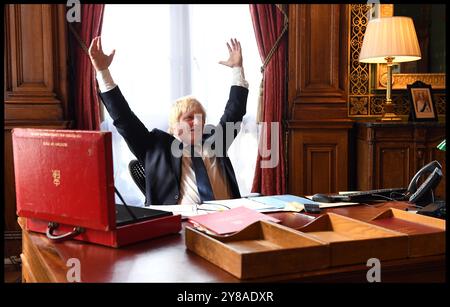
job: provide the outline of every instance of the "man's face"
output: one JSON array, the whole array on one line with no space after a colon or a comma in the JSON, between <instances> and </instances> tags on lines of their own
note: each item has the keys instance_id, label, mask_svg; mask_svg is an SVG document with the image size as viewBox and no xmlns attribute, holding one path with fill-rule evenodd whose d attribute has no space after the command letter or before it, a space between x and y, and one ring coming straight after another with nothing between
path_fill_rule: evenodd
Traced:
<instances>
[{"instance_id":1,"label":"man's face","mask_svg":"<svg viewBox=\"0 0 450 307\"><path fill-rule=\"evenodd\" d=\"M199 105L195 105L192 109L180 115L179 121L175 129L174 133L186 144L193 144L200 143L202 139L203 130L205 119L203 115L202 110Z\"/></svg>"}]
</instances>

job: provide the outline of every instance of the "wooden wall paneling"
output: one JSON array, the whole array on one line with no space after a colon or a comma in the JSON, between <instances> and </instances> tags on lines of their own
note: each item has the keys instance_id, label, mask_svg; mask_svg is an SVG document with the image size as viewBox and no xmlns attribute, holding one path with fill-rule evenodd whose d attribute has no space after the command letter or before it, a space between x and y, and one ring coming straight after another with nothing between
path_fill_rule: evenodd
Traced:
<instances>
[{"instance_id":1,"label":"wooden wall paneling","mask_svg":"<svg viewBox=\"0 0 450 307\"><path fill-rule=\"evenodd\" d=\"M348 139L349 127L344 125L340 127L330 125L319 128L312 129L310 125L301 123L293 124L292 122L289 143L289 171L288 189L290 193L297 195L311 195L317 193L332 193L340 191L347 190L349 183Z\"/></svg>"},{"instance_id":2,"label":"wooden wall paneling","mask_svg":"<svg viewBox=\"0 0 450 307\"><path fill-rule=\"evenodd\" d=\"M324 145L309 143L311 144L303 144L303 148L306 159L305 160L306 178L310 178L306 182L306 191L331 191L335 190L336 182L336 158L337 154L336 149L337 144L328 144Z\"/></svg>"},{"instance_id":3,"label":"wooden wall paneling","mask_svg":"<svg viewBox=\"0 0 450 307\"><path fill-rule=\"evenodd\" d=\"M47 121L52 120L61 121L67 118L68 101L67 66L67 31L65 23L65 5L37 4L15 4L5 6L5 83L4 102L5 120L26 120Z\"/></svg>"},{"instance_id":4,"label":"wooden wall paneling","mask_svg":"<svg viewBox=\"0 0 450 307\"><path fill-rule=\"evenodd\" d=\"M442 164L444 176L440 183L436 189L436 195L438 198L445 199L445 163L446 165L445 152L440 151L436 147L445 137L444 123L410 123L406 122L398 123L366 122L359 122L357 125L357 167L356 178L358 190L365 190L385 188L394 188L407 187L410 181L417 171L426 164L433 160L437 160Z\"/></svg>"},{"instance_id":5,"label":"wooden wall paneling","mask_svg":"<svg viewBox=\"0 0 450 307\"><path fill-rule=\"evenodd\" d=\"M347 118L348 64L348 38L349 6L337 4L291 4L289 8L288 98L287 126L288 136L288 191L293 194L302 195L318 193L330 193L348 189L350 176L349 159L349 136L353 122Z\"/></svg>"},{"instance_id":6,"label":"wooden wall paneling","mask_svg":"<svg viewBox=\"0 0 450 307\"><path fill-rule=\"evenodd\" d=\"M375 173L375 189L386 187L387 188L397 188L406 187L412 177L412 172L414 171L412 149L408 143L400 143L385 143L377 144L376 149L376 165L379 165L379 169Z\"/></svg>"},{"instance_id":7,"label":"wooden wall paneling","mask_svg":"<svg viewBox=\"0 0 450 307\"><path fill-rule=\"evenodd\" d=\"M355 174L356 190L368 190L375 185L374 182L374 171L375 167L374 156L375 158L374 149L375 145L374 142L373 129L357 129L356 136L356 152L357 150L356 159L356 170Z\"/></svg>"},{"instance_id":8,"label":"wooden wall paneling","mask_svg":"<svg viewBox=\"0 0 450 307\"><path fill-rule=\"evenodd\" d=\"M442 199L446 199L446 157L445 152L442 151L437 149L436 146L441 142L436 142L438 143L434 143L428 148L430 148L428 153L429 155L428 161L436 160L440 162L442 166L443 177L441 181L437 187L435 191L436 195L437 198Z\"/></svg>"},{"instance_id":9,"label":"wooden wall paneling","mask_svg":"<svg viewBox=\"0 0 450 307\"><path fill-rule=\"evenodd\" d=\"M11 130L16 127L63 129L71 127L70 115L68 111L68 61L66 15L66 7L63 3L59 5L45 4L5 4L4 15L5 38L4 43L4 80L4 134L5 144L4 149L5 219L5 231L19 231L16 213L13 158Z\"/></svg>"},{"instance_id":10,"label":"wooden wall paneling","mask_svg":"<svg viewBox=\"0 0 450 307\"><path fill-rule=\"evenodd\" d=\"M289 37L288 101L289 105L288 118L292 120L317 120L336 119L341 120L347 118L347 107L348 39L348 6L336 4L300 4L290 5L289 16L290 20Z\"/></svg>"},{"instance_id":11,"label":"wooden wall paneling","mask_svg":"<svg viewBox=\"0 0 450 307\"><path fill-rule=\"evenodd\" d=\"M341 190L354 189L364 190L407 186L413 175L425 164L435 159L445 165L445 154L434 148L445 136L441 124L408 123L404 122L396 126L378 123L374 121L371 129L351 131L352 124L359 125L359 121L353 121L348 112L349 101L350 81L355 82L363 81L366 74L349 75L355 67L350 67L350 63L354 63L355 47L360 40L353 40L355 35L361 33L360 25L365 23L366 5L324 4L291 4L289 8L288 99L287 121L288 161L288 190L294 194L309 194L315 192L325 192L337 189ZM445 198L445 177L435 192L439 196ZM336 164L349 172L344 176L338 176L333 173ZM346 138L346 146L336 146L336 139ZM343 156L348 157L345 166L340 159ZM350 19L362 17L361 23ZM319 170L320 180L314 170ZM344 183L347 179L352 182ZM355 75L359 80L354 80Z\"/></svg>"},{"instance_id":12,"label":"wooden wall paneling","mask_svg":"<svg viewBox=\"0 0 450 307\"><path fill-rule=\"evenodd\" d=\"M437 149L437 145L442 142L443 139L445 139L445 130L442 128L438 128L434 127L434 128L426 130L426 135L424 143L424 162L416 167L416 169L420 169L424 165L429 162L435 160L439 161L442 166L443 177L440 183L437 187L435 191L436 195L439 199L446 199L446 152Z\"/></svg>"}]
</instances>

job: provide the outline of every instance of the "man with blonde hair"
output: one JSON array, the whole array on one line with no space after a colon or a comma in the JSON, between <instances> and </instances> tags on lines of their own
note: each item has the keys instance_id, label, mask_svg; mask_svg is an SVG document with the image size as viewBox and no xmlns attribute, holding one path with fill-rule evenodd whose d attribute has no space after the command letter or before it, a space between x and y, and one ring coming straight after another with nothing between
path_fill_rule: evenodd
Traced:
<instances>
[{"instance_id":1,"label":"man with blonde hair","mask_svg":"<svg viewBox=\"0 0 450 307\"><path fill-rule=\"evenodd\" d=\"M235 39L231 39L227 46L229 53L229 59L218 63L232 68L233 80L227 104L218 125L205 125L206 112L200 102L191 96L182 97L175 102L169 114L169 133L156 128L149 131L129 107L118 86L114 83L108 68L114 58L115 50L109 56L103 53L100 37L95 37L92 42L89 51L91 61L96 71L102 100L113 121L113 123L126 142L131 151L145 168L146 190L146 205L173 204L188 204L201 203L208 200L221 199L240 198L240 194L235 175L231 162L227 155L227 150L239 131L238 129L226 129L230 127L238 128L246 111L246 106L248 94L248 84L245 79L242 63L242 54L240 42Z\"/></svg>"}]
</instances>

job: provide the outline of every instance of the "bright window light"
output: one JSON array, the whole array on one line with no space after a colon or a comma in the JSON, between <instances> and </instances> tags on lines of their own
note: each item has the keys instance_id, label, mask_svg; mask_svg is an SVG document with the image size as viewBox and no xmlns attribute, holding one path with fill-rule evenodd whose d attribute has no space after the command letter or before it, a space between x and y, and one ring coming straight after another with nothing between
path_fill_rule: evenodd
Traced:
<instances>
[{"instance_id":1,"label":"bright window light","mask_svg":"<svg viewBox=\"0 0 450 307\"><path fill-rule=\"evenodd\" d=\"M156 128L167 131L169 108L176 98L186 95L194 95L204 106L207 112L206 123L217 124L226 104L232 79L231 69L217 63L228 58L226 43L232 38L236 38L241 42L245 76L250 85L246 116L240 133L228 152L234 168L242 196L250 193L257 156L257 131L255 121L261 75L260 68L262 64L258 51L248 5L122 5L113 4L105 6L102 29L102 46L107 55L116 48L116 54L110 69L113 79L120 88L131 108L149 130ZM108 114L105 109L105 118L101 129L113 131L113 146L115 183L122 195L132 205L143 206L144 197L132 181L127 168L129 161L135 158L120 135L116 131Z\"/></svg>"}]
</instances>

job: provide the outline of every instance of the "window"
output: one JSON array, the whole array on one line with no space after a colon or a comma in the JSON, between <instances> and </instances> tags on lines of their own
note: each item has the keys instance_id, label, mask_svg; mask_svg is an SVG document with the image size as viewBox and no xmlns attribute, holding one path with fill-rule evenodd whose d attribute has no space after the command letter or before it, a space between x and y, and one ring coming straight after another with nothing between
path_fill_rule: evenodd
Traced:
<instances>
[{"instance_id":1,"label":"window","mask_svg":"<svg viewBox=\"0 0 450 307\"><path fill-rule=\"evenodd\" d=\"M110 70L115 83L119 85L131 108L149 130L156 128L167 131L168 125L168 112L173 101L179 97L192 94L204 105L207 113L206 123L217 124L223 112L227 100L232 78L231 69L217 63L228 58L226 43L233 37L239 40L243 49L244 68L246 79L250 83L247 111L240 133L229 150L229 155L234 167L240 190L242 195L250 193L257 156L257 132L255 120L261 75L260 70L262 63L258 52L248 5L105 5L102 31L102 43L104 51L108 54L113 49L117 50ZM106 110L102 129L113 131L113 150L115 183L127 202L138 206L143 204L144 197L135 185L128 172L128 162L135 158L121 136L117 132Z\"/></svg>"}]
</instances>

